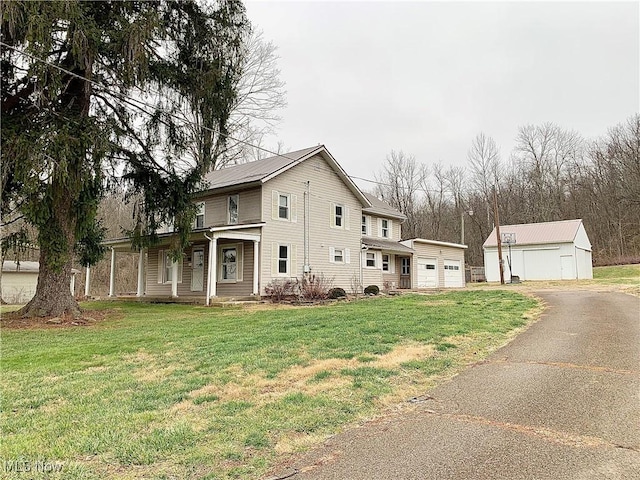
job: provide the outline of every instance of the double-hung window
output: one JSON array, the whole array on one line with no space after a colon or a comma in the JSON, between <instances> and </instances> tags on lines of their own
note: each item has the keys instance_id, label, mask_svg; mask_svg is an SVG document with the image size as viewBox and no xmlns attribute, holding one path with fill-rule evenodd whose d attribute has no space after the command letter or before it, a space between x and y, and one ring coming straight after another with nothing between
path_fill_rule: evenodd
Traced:
<instances>
[{"instance_id":1,"label":"double-hung window","mask_svg":"<svg viewBox=\"0 0 640 480\"><path fill-rule=\"evenodd\" d=\"M194 226L197 229L204 228L205 218L205 202L198 202L196 205L196 215L195 219Z\"/></svg>"},{"instance_id":2,"label":"double-hung window","mask_svg":"<svg viewBox=\"0 0 640 480\"><path fill-rule=\"evenodd\" d=\"M338 227L343 227L344 221L343 217L344 215L344 207L341 205L335 205L334 207L335 221L335 226Z\"/></svg>"},{"instance_id":3,"label":"double-hung window","mask_svg":"<svg viewBox=\"0 0 640 480\"><path fill-rule=\"evenodd\" d=\"M368 235L368 224L367 217L366 215L362 215L362 229L361 231L362 235Z\"/></svg>"},{"instance_id":4,"label":"double-hung window","mask_svg":"<svg viewBox=\"0 0 640 480\"><path fill-rule=\"evenodd\" d=\"M369 267L374 267L376 266L375 253L371 252L367 252L366 255L366 266Z\"/></svg>"},{"instance_id":5,"label":"double-hung window","mask_svg":"<svg viewBox=\"0 0 640 480\"><path fill-rule=\"evenodd\" d=\"M290 271L289 251L289 247L286 245L278 245L278 273L283 274L288 274Z\"/></svg>"},{"instance_id":6,"label":"double-hung window","mask_svg":"<svg viewBox=\"0 0 640 480\"><path fill-rule=\"evenodd\" d=\"M344 250L339 248L335 248L334 251L334 262L337 263L344 263Z\"/></svg>"},{"instance_id":7,"label":"double-hung window","mask_svg":"<svg viewBox=\"0 0 640 480\"><path fill-rule=\"evenodd\" d=\"M222 256L221 261L221 280L226 281L233 281L237 280L237 249L234 245L234 247L223 247L221 251Z\"/></svg>"},{"instance_id":8,"label":"double-hung window","mask_svg":"<svg viewBox=\"0 0 640 480\"><path fill-rule=\"evenodd\" d=\"M279 194L278 199L278 216L280 219L289 220L290 218L290 199L289 195Z\"/></svg>"},{"instance_id":9,"label":"double-hung window","mask_svg":"<svg viewBox=\"0 0 640 480\"><path fill-rule=\"evenodd\" d=\"M381 236L385 238L389 238L390 234L390 224L389 220L385 219L382 219L381 224Z\"/></svg>"},{"instance_id":10,"label":"double-hung window","mask_svg":"<svg viewBox=\"0 0 640 480\"><path fill-rule=\"evenodd\" d=\"M382 257L382 270L386 272L389 272L390 270L390 256L387 254L383 254Z\"/></svg>"},{"instance_id":11,"label":"double-hung window","mask_svg":"<svg viewBox=\"0 0 640 480\"><path fill-rule=\"evenodd\" d=\"M228 224L238 224L238 213L239 199L239 195L230 195L228 198Z\"/></svg>"}]
</instances>

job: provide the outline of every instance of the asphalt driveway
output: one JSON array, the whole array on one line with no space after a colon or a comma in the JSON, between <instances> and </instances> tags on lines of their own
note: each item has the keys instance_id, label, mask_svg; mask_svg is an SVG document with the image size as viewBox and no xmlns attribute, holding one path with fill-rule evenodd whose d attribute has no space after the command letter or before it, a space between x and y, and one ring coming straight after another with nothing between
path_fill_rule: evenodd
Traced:
<instances>
[{"instance_id":1,"label":"asphalt driveway","mask_svg":"<svg viewBox=\"0 0 640 480\"><path fill-rule=\"evenodd\" d=\"M623 293L583 291L548 291L537 294L548 304L542 319L508 345L445 384L425 394L417 408L411 411L377 420L333 437L322 446L283 468L272 478L353 480L360 479L554 479L640 479L640 299Z\"/></svg>"}]
</instances>

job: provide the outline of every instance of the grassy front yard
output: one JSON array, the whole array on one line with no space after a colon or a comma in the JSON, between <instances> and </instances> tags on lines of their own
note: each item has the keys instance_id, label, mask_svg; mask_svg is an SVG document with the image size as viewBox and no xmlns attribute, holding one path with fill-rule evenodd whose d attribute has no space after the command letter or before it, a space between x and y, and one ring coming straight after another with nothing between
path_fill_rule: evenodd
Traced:
<instances>
[{"instance_id":1,"label":"grassy front yard","mask_svg":"<svg viewBox=\"0 0 640 480\"><path fill-rule=\"evenodd\" d=\"M348 424L383 413L384 408L425 392L437 380L488 354L534 317L537 302L514 292L494 291L470 291L423 296L411 295L317 307L262 307L254 309L225 310L179 305L152 305L132 303L90 303L85 308L108 310L107 319L86 327L2 330L1 461L20 461L62 463L62 473L45 475L32 471L29 478L89 479L94 478L258 478L276 459L314 444ZM6 478L25 478L25 473L4 472Z\"/></svg>"}]
</instances>

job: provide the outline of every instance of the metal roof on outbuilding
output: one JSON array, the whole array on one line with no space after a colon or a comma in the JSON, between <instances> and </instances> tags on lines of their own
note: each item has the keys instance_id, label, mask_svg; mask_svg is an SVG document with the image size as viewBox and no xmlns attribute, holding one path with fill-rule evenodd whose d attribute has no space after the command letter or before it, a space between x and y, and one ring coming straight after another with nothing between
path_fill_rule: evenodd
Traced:
<instances>
[{"instance_id":1,"label":"metal roof on outbuilding","mask_svg":"<svg viewBox=\"0 0 640 480\"><path fill-rule=\"evenodd\" d=\"M511 225L500 225L500 231L501 235L504 233L513 233L516 237L516 244L521 245L561 243L569 243L573 242L582 223L581 219L538 223ZM497 247L496 232L495 227L484 243L482 247Z\"/></svg>"}]
</instances>

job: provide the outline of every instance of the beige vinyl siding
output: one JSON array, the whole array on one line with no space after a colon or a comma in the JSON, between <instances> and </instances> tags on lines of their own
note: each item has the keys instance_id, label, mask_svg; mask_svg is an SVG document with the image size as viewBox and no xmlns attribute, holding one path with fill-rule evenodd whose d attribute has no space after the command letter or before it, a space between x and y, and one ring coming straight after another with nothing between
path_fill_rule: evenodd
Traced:
<instances>
[{"instance_id":1,"label":"beige vinyl siding","mask_svg":"<svg viewBox=\"0 0 640 480\"><path fill-rule=\"evenodd\" d=\"M193 243L188 249L183 262L182 275L182 283L178 283L178 296L193 296L202 297L206 296L209 253L209 243ZM243 242L239 240L231 240L219 239L217 245L243 244L242 275L242 281L234 283L217 282L217 296L246 296L252 294L253 286L253 242ZM167 247L159 247L149 248L146 281L146 296L171 296L171 283L158 283L158 251ZM191 258L193 249L200 247L204 249L204 264L203 291L191 291L191 279L192 271ZM217 270L219 278L219 264ZM221 258L218 254L218 263Z\"/></svg>"},{"instance_id":2,"label":"beige vinyl siding","mask_svg":"<svg viewBox=\"0 0 640 480\"><path fill-rule=\"evenodd\" d=\"M217 282L217 296L248 296L252 294L253 286L254 245L253 242L244 242L237 240L226 240L222 239L218 241L218 246L233 245L242 244L243 255L241 259L242 265L242 281L238 281L234 283ZM220 269L218 265L218 278L220 278ZM220 261L220 254L218 258Z\"/></svg>"},{"instance_id":3,"label":"beige vinyl siding","mask_svg":"<svg viewBox=\"0 0 640 480\"><path fill-rule=\"evenodd\" d=\"M360 223L362 212L360 202L319 154L264 183L262 195L262 217L265 221L261 246L261 273L262 279L261 290L264 294L264 287L274 278L271 259L273 245L278 243L296 245L295 272L290 273L292 277L301 277L303 273L304 259L304 215L306 182L310 181L309 236L309 261L313 274L333 278L333 285L351 291L352 277L359 279L360 269L359 256L361 232ZM273 215L272 208L274 191L295 196L296 211L292 213L298 221L290 222L272 219ZM332 228L331 203L342 204L349 213L348 224L350 228ZM332 247L350 250L350 263L330 263L330 251Z\"/></svg>"},{"instance_id":4,"label":"beige vinyl siding","mask_svg":"<svg viewBox=\"0 0 640 480\"><path fill-rule=\"evenodd\" d=\"M385 237L382 237L382 219L387 219L390 225L390 230L389 235L390 236L386 237L388 240L401 241L401 221L397 219L393 219L379 216L369 215L369 226L368 224L369 231L368 236L379 238L385 238ZM361 227L361 215L360 217L360 229Z\"/></svg>"},{"instance_id":5,"label":"beige vinyl siding","mask_svg":"<svg viewBox=\"0 0 640 480\"><path fill-rule=\"evenodd\" d=\"M261 222L261 190L259 187L254 189L239 191L233 191L222 194L211 195L205 198L205 227L225 225L228 223L228 197L231 195L238 195L238 223L244 224Z\"/></svg>"}]
</instances>

